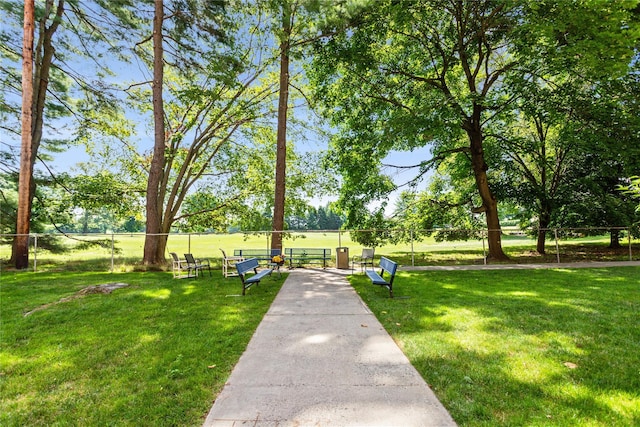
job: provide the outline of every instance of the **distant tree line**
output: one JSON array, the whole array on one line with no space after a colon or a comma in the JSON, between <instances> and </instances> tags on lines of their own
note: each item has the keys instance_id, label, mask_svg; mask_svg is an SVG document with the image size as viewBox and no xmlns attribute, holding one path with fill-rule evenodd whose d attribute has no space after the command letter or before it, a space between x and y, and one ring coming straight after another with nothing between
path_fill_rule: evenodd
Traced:
<instances>
[{"instance_id":1,"label":"distant tree line","mask_svg":"<svg viewBox=\"0 0 640 427\"><path fill-rule=\"evenodd\" d=\"M289 230L336 230L341 229L345 220L344 217L334 210L329 206L316 208L311 207L307 210L306 215L292 215L287 217L286 220Z\"/></svg>"}]
</instances>

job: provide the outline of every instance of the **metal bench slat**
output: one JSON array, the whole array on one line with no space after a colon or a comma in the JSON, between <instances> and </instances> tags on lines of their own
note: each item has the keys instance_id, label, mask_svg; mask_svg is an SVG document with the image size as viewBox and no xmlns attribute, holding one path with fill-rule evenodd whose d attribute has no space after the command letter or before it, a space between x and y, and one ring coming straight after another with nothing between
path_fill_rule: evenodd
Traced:
<instances>
[{"instance_id":1,"label":"metal bench slat","mask_svg":"<svg viewBox=\"0 0 640 427\"><path fill-rule=\"evenodd\" d=\"M389 283L381 277L378 273L371 271L366 271L367 276L370 278L374 285L375 284L381 284L388 285Z\"/></svg>"}]
</instances>

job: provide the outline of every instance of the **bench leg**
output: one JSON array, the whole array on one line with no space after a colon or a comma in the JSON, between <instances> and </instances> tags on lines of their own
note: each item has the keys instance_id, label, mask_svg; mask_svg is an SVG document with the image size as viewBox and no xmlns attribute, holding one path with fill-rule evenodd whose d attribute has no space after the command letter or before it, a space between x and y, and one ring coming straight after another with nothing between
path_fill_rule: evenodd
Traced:
<instances>
[{"instance_id":1,"label":"bench leg","mask_svg":"<svg viewBox=\"0 0 640 427\"><path fill-rule=\"evenodd\" d=\"M259 285L260 281L255 281L257 282L251 282L247 284L246 285L243 281L243 288L242 295L244 296L246 292L247 289L253 285Z\"/></svg>"}]
</instances>

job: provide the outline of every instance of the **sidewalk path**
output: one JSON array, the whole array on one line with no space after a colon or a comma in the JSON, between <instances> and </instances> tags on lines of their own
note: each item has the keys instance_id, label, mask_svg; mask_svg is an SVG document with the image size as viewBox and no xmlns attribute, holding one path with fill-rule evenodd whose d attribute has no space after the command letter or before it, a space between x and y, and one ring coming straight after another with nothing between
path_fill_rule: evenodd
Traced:
<instances>
[{"instance_id":1,"label":"sidewalk path","mask_svg":"<svg viewBox=\"0 0 640 427\"><path fill-rule=\"evenodd\" d=\"M350 270L325 270L303 269L291 271L282 288L255 333L205 420L204 426L421 426L456 426L454 421L382 326L364 304L344 277ZM267 279L261 286L270 285Z\"/></svg>"}]
</instances>

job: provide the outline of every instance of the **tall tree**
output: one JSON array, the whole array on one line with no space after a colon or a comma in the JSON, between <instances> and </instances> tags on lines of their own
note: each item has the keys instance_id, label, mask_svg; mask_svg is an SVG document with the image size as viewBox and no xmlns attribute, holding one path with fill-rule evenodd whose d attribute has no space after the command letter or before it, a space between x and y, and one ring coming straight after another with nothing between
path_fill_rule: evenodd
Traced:
<instances>
[{"instance_id":1,"label":"tall tree","mask_svg":"<svg viewBox=\"0 0 640 427\"><path fill-rule=\"evenodd\" d=\"M500 136L495 136L505 160L497 169L507 173L499 179L500 193L518 202L524 209L523 213L537 222L537 252L544 253L548 227L555 226L572 227L570 218L604 217L590 214L612 204L607 196L599 208L585 209L586 205L574 202L586 196L593 201L613 192L611 188L591 193L585 189L600 187L595 181L617 181L618 177L610 175L619 167L625 168L637 162L636 150L628 135L637 118L626 113L629 96L621 94L633 93L635 71L630 66L639 38L637 5L635 1L614 3L584 2L565 3L560 2L528 3L523 13L528 17L520 30L521 44L517 46L522 59L521 74L509 82L508 91L517 101L511 115L515 120L505 119ZM597 173L592 169L598 162L584 161L594 155L601 161ZM612 223L619 224L620 217L610 209ZM580 205L576 216L566 214L572 208ZM579 185L588 177L592 185ZM621 209L623 203L620 197L615 204ZM625 153L625 162L619 162L621 153ZM615 143L608 143L614 134ZM618 166L612 169L610 160ZM583 227L589 222L580 221Z\"/></svg>"},{"instance_id":2,"label":"tall tree","mask_svg":"<svg viewBox=\"0 0 640 427\"><path fill-rule=\"evenodd\" d=\"M556 83L549 84L534 78L526 84L525 96L519 96L511 115L505 115L505 119L487 134L487 140L494 140L504 157L492 173L496 183L495 190L502 200L511 200L524 208L521 215L527 217L527 222L535 218L537 233L537 251L544 255L546 237L555 211L562 203L562 199L567 197L568 184L567 173L580 140L580 127L573 119L566 96L570 93L575 94L580 85L571 84L573 80L568 76L562 76L565 83L561 88ZM525 229L533 224L521 224Z\"/></svg>"},{"instance_id":3,"label":"tall tree","mask_svg":"<svg viewBox=\"0 0 640 427\"><path fill-rule=\"evenodd\" d=\"M20 172L17 213L16 238L14 242L14 248L15 268L23 269L28 267L29 237L31 210L31 193L33 172L32 121L33 73L33 51L35 27L35 5L33 0L25 0L24 9L24 24L22 74L22 134Z\"/></svg>"},{"instance_id":4,"label":"tall tree","mask_svg":"<svg viewBox=\"0 0 640 427\"><path fill-rule=\"evenodd\" d=\"M259 140L251 141L250 136L255 130L249 125L273 113L273 108L264 107L273 100L276 89L270 80L261 85L259 79L268 67L273 66L273 58L265 58L266 45L260 19L243 18L240 14L245 5L236 5L239 9L225 10L223 2L194 3L170 2L164 1L164 29L154 32L154 36L161 35L164 49L164 75L162 93L163 114L154 116L157 131L162 117L164 130L156 133L154 153L150 155L133 154L130 170L143 167L148 185L147 228L144 259L146 265L163 265L168 235L173 225L199 227L218 226L220 212L240 211L240 205L264 186L264 181L273 182L273 165L264 173L265 157ZM151 95L139 86L132 86L129 94L143 113L149 99L159 102L159 96L153 94L161 86L154 84ZM141 58L157 71L159 64L142 43L138 49ZM239 30L245 36L236 42L232 35L238 26L247 24Z\"/></svg>"},{"instance_id":5,"label":"tall tree","mask_svg":"<svg viewBox=\"0 0 640 427\"><path fill-rule=\"evenodd\" d=\"M164 69L163 29L164 15L164 0L154 0L154 10L152 39L153 43L153 72L152 95L154 131L154 145L147 183L146 202L146 231L143 260L145 264L157 264L164 260L164 248L159 254L159 244L162 240L161 231L162 203L160 199L163 167L165 163L165 119L163 97Z\"/></svg>"},{"instance_id":6,"label":"tall tree","mask_svg":"<svg viewBox=\"0 0 640 427\"><path fill-rule=\"evenodd\" d=\"M286 196L286 170L287 122L289 95L289 69L291 38L296 4L292 5L288 0L280 2L281 12L280 55L279 94L277 118L276 158L275 189L271 245L272 249L282 249L282 232L284 228L284 223Z\"/></svg>"},{"instance_id":7,"label":"tall tree","mask_svg":"<svg viewBox=\"0 0 640 427\"><path fill-rule=\"evenodd\" d=\"M579 77L569 70L550 67L542 78L528 78L521 84L513 84L511 89L520 93L514 111L486 139L495 139L503 158L493 173L496 183L496 192L504 199L509 199L521 207L521 227L537 229L537 252L545 254L545 241L550 227L604 226L607 221L618 226L628 226L624 197L613 189L619 178L637 170L639 158L636 141L640 120L635 112L638 99L638 79L636 70L631 66L626 75L603 75L584 69Z\"/></svg>"},{"instance_id":8,"label":"tall tree","mask_svg":"<svg viewBox=\"0 0 640 427\"><path fill-rule=\"evenodd\" d=\"M501 233L496 200L489 184L484 149L484 134L487 121L509 101L500 97L500 86L506 75L516 64L515 59L505 52L507 29L515 25L514 18L500 1L445 1L375 2L352 32L324 43L315 63L320 97L324 99L335 124L343 130L334 143L334 158L342 172L344 180L340 202L349 212L349 226L358 226L363 220L360 214L363 206L395 189L396 185L379 174L383 158L392 150L413 150L425 144L433 144L434 158L414 164L420 177L431 167L453 153L464 153L468 168L474 178L478 196L474 212L484 214L489 235L489 256L495 259L506 258L501 246Z\"/></svg>"},{"instance_id":9,"label":"tall tree","mask_svg":"<svg viewBox=\"0 0 640 427\"><path fill-rule=\"evenodd\" d=\"M77 122L84 119L83 114L89 111L96 114L106 108L112 112L119 110L113 105L107 85L95 83L94 76L75 70L78 58L89 59L81 69L107 73L104 63L97 61L95 45L109 48L108 40L126 38L127 31L121 31L123 27L130 28L134 21L129 14L123 12L123 2L108 2L95 9L90 7L84 8L74 2L69 5L65 0L48 0L37 4L35 11L33 62L31 109L30 167L26 168L21 164L20 179L31 181L29 188L29 200L26 205L32 210L36 191L35 179L25 177L22 173L34 173L36 159L44 161L45 157L41 152L42 145L54 146L59 142L49 131L63 125L57 119L71 116ZM14 26L16 21L23 21L16 12L24 10L22 2L14 1L0 1L0 6L4 12L1 17L0 36L3 41L0 56L10 60L1 62L0 85L4 94L0 102L0 110L10 118L0 127L2 132L11 134L22 127L18 124L14 126L12 119L16 111L12 101L15 93L20 93L22 89L11 61L16 55ZM25 262L23 257L28 256L19 245L14 244L12 258L16 264ZM73 94L85 98L86 111L78 111L72 98ZM10 169L11 155L7 155L6 167ZM108 30L102 23L109 21ZM18 220L24 222L24 212ZM85 121L85 125L91 126L90 121ZM24 232L24 223L19 226ZM68 120L64 125L69 126Z\"/></svg>"},{"instance_id":10,"label":"tall tree","mask_svg":"<svg viewBox=\"0 0 640 427\"><path fill-rule=\"evenodd\" d=\"M282 232L285 226L286 201L287 193L287 137L290 88L293 87L305 101L308 101L304 72L301 62L291 64L292 56L297 59L302 58L305 50L309 50L312 43L332 31L329 22L336 28L342 28L356 9L351 1L319 2L312 0L270 0L269 5L279 19L278 25L273 27L279 43L279 62L280 66L279 81L279 97L278 104L275 187L271 245L271 249L282 249ZM291 70L293 66L297 75L296 82L291 82ZM311 104L306 108L314 108Z\"/></svg>"}]
</instances>

